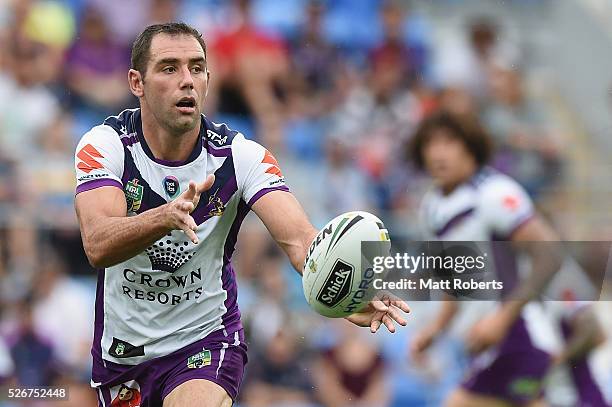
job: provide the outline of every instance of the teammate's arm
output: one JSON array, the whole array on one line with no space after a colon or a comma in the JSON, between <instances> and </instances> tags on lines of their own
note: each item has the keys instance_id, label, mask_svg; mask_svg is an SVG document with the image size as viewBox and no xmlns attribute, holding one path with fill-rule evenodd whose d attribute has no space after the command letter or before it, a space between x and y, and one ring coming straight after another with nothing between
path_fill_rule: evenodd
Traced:
<instances>
[{"instance_id":1,"label":"teammate's arm","mask_svg":"<svg viewBox=\"0 0 612 407\"><path fill-rule=\"evenodd\" d=\"M557 235L549 225L540 216L536 215L517 228L510 238L514 246L527 252L531 259L531 271L528 277L522 280L519 285L502 304L497 311L479 321L471 330L468 336L467 343L468 349L476 354L493 345L499 343L519 316L524 306L540 294L561 266L562 260L561 246Z\"/></svg>"},{"instance_id":2,"label":"teammate's arm","mask_svg":"<svg viewBox=\"0 0 612 407\"><path fill-rule=\"evenodd\" d=\"M111 186L102 187L79 193L75 199L75 205L85 251L91 265L97 268L109 267L135 256L169 232L176 229L183 230L193 242L197 244L197 237L195 233L197 226L190 213L197 206L200 194L210 188L214 181L214 175L209 175L207 179L199 185L191 181L187 190L176 199L169 203L143 212L130 218L126 216L127 206L124 194L121 189Z\"/></svg>"},{"instance_id":3,"label":"teammate's arm","mask_svg":"<svg viewBox=\"0 0 612 407\"><path fill-rule=\"evenodd\" d=\"M419 360L422 356L424 351L425 351L430 347L434 340L448 328L455 317L459 308L459 304L455 301L449 300L442 302L438 314L433 321L415 335L410 348L412 359Z\"/></svg>"},{"instance_id":4,"label":"teammate's arm","mask_svg":"<svg viewBox=\"0 0 612 407\"><path fill-rule=\"evenodd\" d=\"M516 230L511 236L511 240L516 248L527 253L531 260L531 271L528 277L522 280L518 287L510 294L507 308L513 318L518 317L523 306L528 302L536 298L544 289L561 266L563 257L558 236L549 224L537 214Z\"/></svg>"},{"instance_id":5,"label":"teammate's arm","mask_svg":"<svg viewBox=\"0 0 612 407\"><path fill-rule=\"evenodd\" d=\"M573 334L569 337L562 351L553 358L555 365L582 358L592 350L606 341L606 336L602 327L591 307L586 307L575 314L570 322Z\"/></svg>"}]
</instances>

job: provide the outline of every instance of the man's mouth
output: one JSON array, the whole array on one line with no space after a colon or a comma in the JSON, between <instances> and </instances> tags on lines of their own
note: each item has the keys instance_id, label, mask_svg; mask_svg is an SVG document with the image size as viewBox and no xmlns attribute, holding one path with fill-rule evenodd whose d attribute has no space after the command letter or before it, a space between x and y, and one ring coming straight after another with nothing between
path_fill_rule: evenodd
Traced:
<instances>
[{"instance_id":1,"label":"man's mouth","mask_svg":"<svg viewBox=\"0 0 612 407\"><path fill-rule=\"evenodd\" d=\"M179 100L176 104L176 106L181 113L190 114L195 112L196 103L195 98L191 97L184 97Z\"/></svg>"}]
</instances>

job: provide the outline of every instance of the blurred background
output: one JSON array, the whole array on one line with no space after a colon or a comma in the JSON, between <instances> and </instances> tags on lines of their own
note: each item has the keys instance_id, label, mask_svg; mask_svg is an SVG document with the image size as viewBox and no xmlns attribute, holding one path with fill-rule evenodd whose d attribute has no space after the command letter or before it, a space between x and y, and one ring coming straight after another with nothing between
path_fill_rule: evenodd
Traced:
<instances>
[{"instance_id":1,"label":"blurred background","mask_svg":"<svg viewBox=\"0 0 612 407\"><path fill-rule=\"evenodd\" d=\"M566 240L612 240L612 0L437 0L433 1L329 0L0 0L0 359L0 382L25 385L70 384L71 402L57 405L96 406L95 395L89 388L95 274L84 256L73 207L74 188L73 153L80 136L107 116L138 104L129 92L126 79L132 40L149 23L182 20L201 30L208 45L212 83L205 113L267 146L278 159L290 187L318 228L341 212L358 209L371 211L384 219L393 239L419 239L416 209L429 181L406 161L404 151L414 129L426 115L440 108L478 115L494 137L496 148L494 166L518 180ZM240 400L240 406L437 406L463 376L467 360L460 336L450 334L436 342L426 361L410 361L408 347L415 331L435 312L435 303L414 303L409 325L394 335L371 335L344 322L328 320L309 311L301 292L301 281L254 215L250 215L242 229L235 260L239 276L239 301L248 338L250 361ZM591 356L595 373L607 396L612 399L612 350L608 341ZM550 379L548 394L553 405L576 406L576 389L562 380ZM612 303L599 301L594 307L604 328L612 334Z\"/></svg>"}]
</instances>

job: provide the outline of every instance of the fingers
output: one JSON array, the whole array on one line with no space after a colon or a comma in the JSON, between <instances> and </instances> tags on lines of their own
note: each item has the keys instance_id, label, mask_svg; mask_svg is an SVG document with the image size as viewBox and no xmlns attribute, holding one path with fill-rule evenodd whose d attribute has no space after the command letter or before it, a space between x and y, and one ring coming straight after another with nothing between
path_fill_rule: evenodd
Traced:
<instances>
[{"instance_id":1,"label":"fingers","mask_svg":"<svg viewBox=\"0 0 612 407\"><path fill-rule=\"evenodd\" d=\"M182 198L189 201L193 201L196 195L197 191L197 186L195 182L190 180L188 188L182 195Z\"/></svg>"},{"instance_id":2,"label":"fingers","mask_svg":"<svg viewBox=\"0 0 612 407\"><path fill-rule=\"evenodd\" d=\"M380 327L382 322L381 323L384 312L378 312L376 313L375 313L370 324L370 329L371 333L376 333Z\"/></svg>"},{"instance_id":3,"label":"fingers","mask_svg":"<svg viewBox=\"0 0 612 407\"><path fill-rule=\"evenodd\" d=\"M188 213L191 213L195 208L195 206L193 202L189 201L187 201L180 203L178 206L179 209Z\"/></svg>"},{"instance_id":4,"label":"fingers","mask_svg":"<svg viewBox=\"0 0 612 407\"><path fill-rule=\"evenodd\" d=\"M393 306L391 307L390 307L386 314L388 316L393 320L394 320L402 326L406 326L407 325L407 321L401 314L399 309L394 306Z\"/></svg>"},{"instance_id":5,"label":"fingers","mask_svg":"<svg viewBox=\"0 0 612 407\"><path fill-rule=\"evenodd\" d=\"M390 308L384 302L379 299L378 299L375 297L371 302L372 307L377 311L383 312L383 313L387 311Z\"/></svg>"},{"instance_id":6,"label":"fingers","mask_svg":"<svg viewBox=\"0 0 612 407\"><path fill-rule=\"evenodd\" d=\"M395 326L392 319L391 318L388 313L382 317L382 321L385 325L389 331L389 332L394 333L395 333Z\"/></svg>"},{"instance_id":7,"label":"fingers","mask_svg":"<svg viewBox=\"0 0 612 407\"><path fill-rule=\"evenodd\" d=\"M186 218L181 220L179 224L179 228L184 231L184 232L194 244L198 244L199 240L196 233L197 229L197 225L192 217L186 214Z\"/></svg>"},{"instance_id":8,"label":"fingers","mask_svg":"<svg viewBox=\"0 0 612 407\"><path fill-rule=\"evenodd\" d=\"M206 191L211 188L214 183L215 179L215 175L213 174L209 174L203 183L198 186L198 191L196 191L200 194Z\"/></svg>"},{"instance_id":9,"label":"fingers","mask_svg":"<svg viewBox=\"0 0 612 407\"><path fill-rule=\"evenodd\" d=\"M190 181L188 190L183 194L183 198L190 201L194 203L194 207L198 205L201 194L211 188L214 183L215 179L214 174L210 174L206 177L205 181L200 184L196 184L195 181Z\"/></svg>"},{"instance_id":10,"label":"fingers","mask_svg":"<svg viewBox=\"0 0 612 407\"><path fill-rule=\"evenodd\" d=\"M392 305L398 308L402 311L406 313L410 313L412 311L411 310L408 304L404 301L398 299L392 301Z\"/></svg>"}]
</instances>

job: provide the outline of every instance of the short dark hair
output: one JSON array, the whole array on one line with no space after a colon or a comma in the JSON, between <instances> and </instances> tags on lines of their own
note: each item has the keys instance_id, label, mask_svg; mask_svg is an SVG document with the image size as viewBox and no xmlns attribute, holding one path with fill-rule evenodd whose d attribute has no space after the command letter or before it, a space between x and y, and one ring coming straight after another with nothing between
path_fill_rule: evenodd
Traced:
<instances>
[{"instance_id":1,"label":"short dark hair","mask_svg":"<svg viewBox=\"0 0 612 407\"><path fill-rule=\"evenodd\" d=\"M423 170L425 166L423 151L424 148L431 138L435 129L444 129L448 130L451 136L456 138L463 142L467 149L474 158L479 167L484 165L489 161L492 151L492 142L490 136L480 124L476 117L469 115L459 115L451 113L447 111L439 111L431 115L423 120L414 134L408 145L407 154L417 168Z\"/></svg>"},{"instance_id":2,"label":"short dark hair","mask_svg":"<svg viewBox=\"0 0 612 407\"><path fill-rule=\"evenodd\" d=\"M154 37L159 34L167 34L172 36L179 35L189 35L198 40L203 50L205 59L207 56L207 50L206 45L201 33L193 27L181 22L173 22L171 23L156 24L146 27L137 37L133 44L131 54L131 68L140 72L144 78L150 56L150 49L151 43Z\"/></svg>"}]
</instances>

